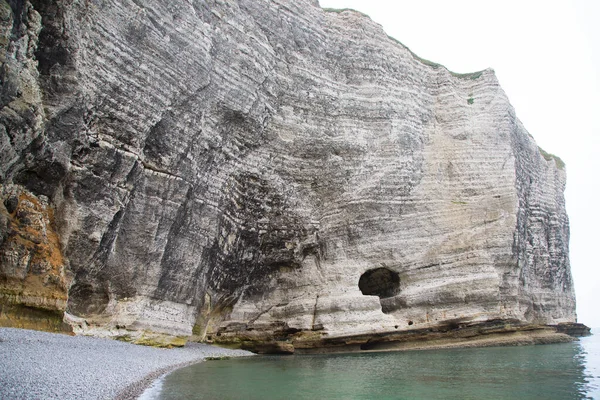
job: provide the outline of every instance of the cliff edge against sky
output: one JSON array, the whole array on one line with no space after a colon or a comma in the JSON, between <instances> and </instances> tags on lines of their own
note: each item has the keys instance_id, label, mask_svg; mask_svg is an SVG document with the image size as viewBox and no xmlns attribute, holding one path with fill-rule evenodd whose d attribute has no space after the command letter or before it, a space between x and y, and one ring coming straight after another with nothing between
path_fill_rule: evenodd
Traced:
<instances>
[{"instance_id":1,"label":"cliff edge against sky","mask_svg":"<svg viewBox=\"0 0 600 400\"><path fill-rule=\"evenodd\" d=\"M569 226L564 204L565 170L561 160L541 151L517 118L492 69L462 76L419 58L384 33L380 26L356 11L326 12L311 0L169 1L146 0L0 1L2 83L0 119L0 305L0 323L122 338L143 343L179 344L192 335L195 340L303 343L308 347L336 338L361 338L498 321L537 326L575 321L575 299L569 263Z\"/></svg>"}]
</instances>

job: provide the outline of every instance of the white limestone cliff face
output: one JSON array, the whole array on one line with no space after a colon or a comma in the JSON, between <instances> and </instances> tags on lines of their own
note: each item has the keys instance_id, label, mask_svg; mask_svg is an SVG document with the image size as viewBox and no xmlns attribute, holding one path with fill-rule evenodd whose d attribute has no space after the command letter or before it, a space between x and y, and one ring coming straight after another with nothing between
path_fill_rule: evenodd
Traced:
<instances>
[{"instance_id":1,"label":"white limestone cliff face","mask_svg":"<svg viewBox=\"0 0 600 400\"><path fill-rule=\"evenodd\" d=\"M195 336L199 338L282 337L307 332L320 338L417 329L447 323L506 319L543 324L575 321L575 299L568 258L568 220L564 205L565 171L561 161L542 152L520 122L491 69L461 76L419 58L385 34L379 25L355 11L327 12L310 0L160 1L89 0L78 2L37 0L2 2L5 71L13 71L2 86L2 180L5 205L16 190L48 202L53 212L52 230L59 238L68 319L78 332L137 339ZM2 210L3 254L14 250L17 233L15 207ZM0 269L5 282L18 280L5 256ZM31 255L40 249L25 246L21 251Z\"/></svg>"}]
</instances>

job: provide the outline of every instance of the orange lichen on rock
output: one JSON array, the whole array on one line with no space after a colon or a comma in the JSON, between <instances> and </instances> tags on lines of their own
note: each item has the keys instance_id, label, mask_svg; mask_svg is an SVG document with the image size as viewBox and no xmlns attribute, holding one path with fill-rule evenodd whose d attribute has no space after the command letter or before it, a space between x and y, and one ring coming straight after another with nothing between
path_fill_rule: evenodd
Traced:
<instances>
[{"instance_id":1,"label":"orange lichen on rock","mask_svg":"<svg viewBox=\"0 0 600 400\"><path fill-rule=\"evenodd\" d=\"M40 324L39 329L56 331L65 328L54 319L62 319L62 313L66 307L67 295L70 279L62 252L59 238L55 228L53 210L44 198L39 198L21 189L3 188L3 203L0 207L0 212L4 221L0 227L2 236L0 243L0 305L3 309L0 313L0 325L35 327L37 320ZM52 318L48 319L46 313L40 314L41 309L52 313ZM32 311L27 313L23 314L24 310ZM43 314L44 318L37 318Z\"/></svg>"},{"instance_id":2,"label":"orange lichen on rock","mask_svg":"<svg viewBox=\"0 0 600 400\"><path fill-rule=\"evenodd\" d=\"M64 266L64 259L61 252L59 239L54 229L54 214L52 208L42 204L33 196L22 192L19 198L19 205L13 215L13 220L16 224L15 234L24 241L24 245L32 250L31 254L32 256L30 263L33 265L44 265L49 267L50 271L48 271L50 275L63 276L62 270ZM19 215L24 216L25 220L19 218ZM61 280L60 284L67 284Z\"/></svg>"}]
</instances>

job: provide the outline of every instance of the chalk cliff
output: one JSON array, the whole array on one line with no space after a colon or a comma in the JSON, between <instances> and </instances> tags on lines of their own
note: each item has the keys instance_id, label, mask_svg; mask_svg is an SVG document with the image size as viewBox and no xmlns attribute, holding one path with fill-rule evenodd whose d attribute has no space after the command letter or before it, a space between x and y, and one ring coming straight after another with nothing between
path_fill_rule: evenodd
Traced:
<instances>
[{"instance_id":1,"label":"chalk cliff","mask_svg":"<svg viewBox=\"0 0 600 400\"><path fill-rule=\"evenodd\" d=\"M502 320L520 324L553 324L575 321L575 299L569 263L569 226L564 204L565 170L561 160L540 150L517 118L492 69L461 76L420 58L385 33L380 26L359 12L323 10L315 0L125 0L0 0L1 81L0 168L2 204L0 208L0 323L26 327L42 320L48 329L63 329L62 314L76 332L151 343L180 343L187 338L218 341L278 341L282 347L340 337L358 337Z\"/></svg>"}]
</instances>

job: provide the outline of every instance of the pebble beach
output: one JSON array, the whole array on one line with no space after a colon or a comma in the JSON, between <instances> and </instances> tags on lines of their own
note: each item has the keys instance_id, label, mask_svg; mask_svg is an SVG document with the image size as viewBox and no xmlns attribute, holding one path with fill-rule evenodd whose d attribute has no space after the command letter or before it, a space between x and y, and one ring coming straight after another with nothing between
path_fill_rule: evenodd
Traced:
<instances>
[{"instance_id":1,"label":"pebble beach","mask_svg":"<svg viewBox=\"0 0 600 400\"><path fill-rule=\"evenodd\" d=\"M189 344L182 348L162 349L136 345L107 339L79 336L72 336L27 330L7 328L0 328L0 399L113 399L122 400L137 399L153 381L171 370L202 361L207 357L236 357L253 355L248 351L226 349L202 344Z\"/></svg>"}]
</instances>

